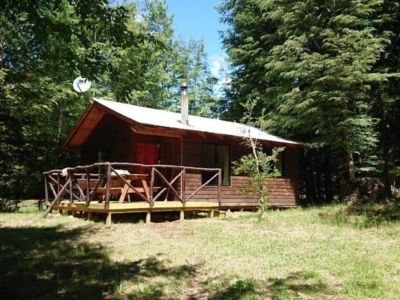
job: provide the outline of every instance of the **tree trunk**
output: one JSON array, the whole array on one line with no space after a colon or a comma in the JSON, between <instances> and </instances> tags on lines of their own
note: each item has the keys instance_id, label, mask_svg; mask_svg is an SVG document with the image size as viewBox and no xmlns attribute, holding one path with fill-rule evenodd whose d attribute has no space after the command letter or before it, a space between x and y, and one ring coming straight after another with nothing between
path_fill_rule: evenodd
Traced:
<instances>
[{"instance_id":1,"label":"tree trunk","mask_svg":"<svg viewBox=\"0 0 400 300\"><path fill-rule=\"evenodd\" d=\"M315 166L317 177L316 175L315 181L317 197L318 204L320 204L324 203L323 192L322 193L323 188L322 185L322 181L323 173L324 175L323 169L321 166L321 157L322 155L320 149L317 153L317 154L315 157Z\"/></svg>"},{"instance_id":2,"label":"tree trunk","mask_svg":"<svg viewBox=\"0 0 400 300\"><path fill-rule=\"evenodd\" d=\"M306 193L306 197L307 203L312 204L316 204L316 198L317 198L315 189L314 180L314 173L312 160L314 153L314 151L310 150L308 150L305 155L305 179Z\"/></svg>"},{"instance_id":3,"label":"tree trunk","mask_svg":"<svg viewBox=\"0 0 400 300\"><path fill-rule=\"evenodd\" d=\"M332 171L330 159L330 155L328 151L325 151L323 164L324 174L324 184L325 200L326 202L331 203L333 199L333 188L332 175Z\"/></svg>"},{"instance_id":4,"label":"tree trunk","mask_svg":"<svg viewBox=\"0 0 400 300\"><path fill-rule=\"evenodd\" d=\"M356 187L355 182L356 184L356 180L354 168L354 161L352 152L349 150L347 150L344 155L344 177L341 183L340 190L340 197L342 201L346 201L350 200L354 194Z\"/></svg>"},{"instance_id":5,"label":"tree trunk","mask_svg":"<svg viewBox=\"0 0 400 300\"><path fill-rule=\"evenodd\" d=\"M385 118L383 118L382 123L383 123L382 130L382 150L384 165L383 164L383 169L385 192L386 197L388 200L391 196L390 182L389 173L389 153L388 136L387 123ZM383 115L385 116L385 114L383 111Z\"/></svg>"},{"instance_id":6,"label":"tree trunk","mask_svg":"<svg viewBox=\"0 0 400 300\"><path fill-rule=\"evenodd\" d=\"M350 184L352 184L354 183L356 179L355 177L354 164L354 160L352 152L349 150L347 150L345 156L345 177L346 181Z\"/></svg>"}]
</instances>

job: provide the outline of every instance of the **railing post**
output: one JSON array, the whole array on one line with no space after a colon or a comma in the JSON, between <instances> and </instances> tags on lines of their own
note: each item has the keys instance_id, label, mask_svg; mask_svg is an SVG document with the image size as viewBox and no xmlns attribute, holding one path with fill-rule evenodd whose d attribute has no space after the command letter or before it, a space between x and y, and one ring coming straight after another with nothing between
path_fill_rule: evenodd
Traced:
<instances>
[{"instance_id":1,"label":"railing post","mask_svg":"<svg viewBox=\"0 0 400 300\"><path fill-rule=\"evenodd\" d=\"M218 174L218 202L220 207L221 205L221 190L222 178L221 173L222 173L221 169L219 169Z\"/></svg>"},{"instance_id":2,"label":"railing post","mask_svg":"<svg viewBox=\"0 0 400 300\"><path fill-rule=\"evenodd\" d=\"M107 163L107 168L106 173L107 171L106 191L105 204L105 209L107 209L108 210L110 205L111 189L111 164L109 163Z\"/></svg>"},{"instance_id":3,"label":"railing post","mask_svg":"<svg viewBox=\"0 0 400 300\"><path fill-rule=\"evenodd\" d=\"M184 204L185 202L186 204L185 188L185 181L186 169L187 168L183 167L183 173L181 179L182 179L181 182L181 198Z\"/></svg>"},{"instance_id":4,"label":"railing post","mask_svg":"<svg viewBox=\"0 0 400 300\"><path fill-rule=\"evenodd\" d=\"M90 200L90 176L89 171L86 167L86 198L85 200L86 204L89 204Z\"/></svg>"},{"instance_id":5,"label":"railing post","mask_svg":"<svg viewBox=\"0 0 400 300\"><path fill-rule=\"evenodd\" d=\"M46 174L44 179L45 191L45 202L46 208L49 204L49 200L48 189L48 185L47 174Z\"/></svg>"},{"instance_id":6,"label":"railing post","mask_svg":"<svg viewBox=\"0 0 400 300\"><path fill-rule=\"evenodd\" d=\"M73 178L71 174L72 172L71 173L68 169L68 177L70 180L69 188L70 192L70 203L73 203Z\"/></svg>"},{"instance_id":7,"label":"railing post","mask_svg":"<svg viewBox=\"0 0 400 300\"><path fill-rule=\"evenodd\" d=\"M57 194L52 202L47 208L43 215L43 217L47 217L47 216L53 208L56 202L59 203L60 199L64 196L63 195L67 189L68 185L69 187L70 181L71 179L69 178L67 182L65 184L60 190Z\"/></svg>"},{"instance_id":8,"label":"railing post","mask_svg":"<svg viewBox=\"0 0 400 300\"><path fill-rule=\"evenodd\" d=\"M154 165L151 169L151 173L150 186L150 190L149 194L150 200L149 198L150 203L150 207L153 207L154 203L153 193L154 179Z\"/></svg>"},{"instance_id":9,"label":"railing post","mask_svg":"<svg viewBox=\"0 0 400 300\"><path fill-rule=\"evenodd\" d=\"M60 189L60 179L61 173L58 173L57 176L57 193L59 193Z\"/></svg>"}]
</instances>

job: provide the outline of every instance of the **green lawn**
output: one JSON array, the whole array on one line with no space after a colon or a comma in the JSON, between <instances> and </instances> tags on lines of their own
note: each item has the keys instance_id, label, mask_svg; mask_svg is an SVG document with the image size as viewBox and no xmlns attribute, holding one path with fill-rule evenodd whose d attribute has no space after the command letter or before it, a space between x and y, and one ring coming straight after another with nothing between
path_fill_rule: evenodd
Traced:
<instances>
[{"instance_id":1,"label":"green lawn","mask_svg":"<svg viewBox=\"0 0 400 300\"><path fill-rule=\"evenodd\" d=\"M200 218L191 220L150 224L124 222L113 224L109 229L100 222L90 222L54 213L44 220L34 206L25 206L17 213L0 213L0 298L97 299L101 298L122 299L344 299L398 299L400 294L400 222L387 222L380 226L364 227L338 222L330 216L341 207L336 206L310 209L298 209L268 212L261 221L256 213L234 213L225 218Z\"/></svg>"}]
</instances>

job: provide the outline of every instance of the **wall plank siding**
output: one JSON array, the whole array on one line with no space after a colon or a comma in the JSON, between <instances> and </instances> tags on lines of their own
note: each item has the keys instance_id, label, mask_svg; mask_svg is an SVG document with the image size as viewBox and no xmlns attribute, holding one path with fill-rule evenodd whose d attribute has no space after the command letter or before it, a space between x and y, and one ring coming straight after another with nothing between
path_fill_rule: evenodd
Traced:
<instances>
[{"instance_id":1,"label":"wall plank siding","mask_svg":"<svg viewBox=\"0 0 400 300\"><path fill-rule=\"evenodd\" d=\"M288 149L284 150L284 168L283 173L285 177L272 179L267 182L268 195L271 206L286 206L284 207L296 206L298 199L299 168L298 164L300 151L297 149ZM248 149L244 146L241 139L225 137L226 138L213 138L208 136L201 139L197 138L183 137L183 165L196 166L201 166L201 143L203 142L227 145L230 147L231 162L237 160L243 155L248 153ZM231 175L231 181L230 186L222 186L221 191L222 205L228 207L242 207L246 206L251 207L258 206L259 197L247 188L250 186L250 179L246 176L235 176ZM185 182L186 195L189 195L201 185L201 174L187 174ZM214 201L217 197L217 188L213 187L206 187L195 196L195 200L207 200Z\"/></svg>"},{"instance_id":2,"label":"wall plank siding","mask_svg":"<svg viewBox=\"0 0 400 300\"><path fill-rule=\"evenodd\" d=\"M249 189L250 183L250 179L245 176L231 176L231 185L221 187L221 205L224 207L257 207L259 204L259 199L258 195ZM271 206L283 206L287 207L296 206L297 192L297 185L295 180L288 178L274 178L276 179L271 179L266 182L268 191L268 195ZM195 195L190 201L215 201L217 198L217 188L209 186L204 188ZM194 174L190 173L186 174L185 187L185 195L188 196L198 188L201 184L201 174Z\"/></svg>"}]
</instances>

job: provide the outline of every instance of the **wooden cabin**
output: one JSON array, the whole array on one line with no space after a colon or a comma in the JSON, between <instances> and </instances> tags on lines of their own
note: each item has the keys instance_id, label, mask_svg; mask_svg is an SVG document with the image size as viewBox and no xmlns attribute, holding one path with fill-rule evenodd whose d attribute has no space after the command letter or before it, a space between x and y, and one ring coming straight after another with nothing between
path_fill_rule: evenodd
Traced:
<instances>
[{"instance_id":1,"label":"wooden cabin","mask_svg":"<svg viewBox=\"0 0 400 300\"><path fill-rule=\"evenodd\" d=\"M191 201L216 201L218 190L220 194L220 208L255 208L259 206L259 196L248 189L250 181L246 175L237 176L232 173L232 162L251 151L243 144L243 137L250 136L261 142L266 152L274 147L281 146L286 147L279 160L282 177L268 180L268 189L270 205L276 207L291 207L297 205L299 197L299 160L302 149L302 144L275 136L256 128L237 123L188 115L184 108L183 113L177 113L99 99L93 99L91 104L76 125L63 145L63 149L80 154L81 164L87 165L99 162L128 162L149 165L166 165L185 166L205 168L220 168L222 172L220 189L214 188L216 180L200 190ZM174 186L179 190L183 190L187 195L193 192L210 178L209 172L198 170L186 172L184 181L177 180ZM176 175L172 169L163 173L168 180ZM147 172L143 168L139 168L138 173ZM179 187L184 183L184 188ZM183 107L188 104L182 103Z\"/></svg>"},{"instance_id":2,"label":"wooden cabin","mask_svg":"<svg viewBox=\"0 0 400 300\"><path fill-rule=\"evenodd\" d=\"M250 137L259 141L266 152L270 152L274 147L281 146L285 147L278 161L282 176L267 181L270 205L276 207L292 207L297 205L299 197L299 160L302 149L302 144L275 136L256 128L237 123L189 115L188 96L183 88L181 100L181 113L177 113L99 99L94 99L71 132L63 146L64 150L74 152L80 155L81 165L79 166L45 172L45 191L46 215L53 210L85 213L90 220L92 213L106 214L106 223L111 223L111 214L128 213L146 213L146 222L150 221L152 212L179 211L181 220L188 211L204 211L213 216L214 212L223 209L253 209L259 207L259 195L251 187L250 178L244 174L237 176L232 173L232 163L251 150L244 144L244 138Z\"/></svg>"}]
</instances>

